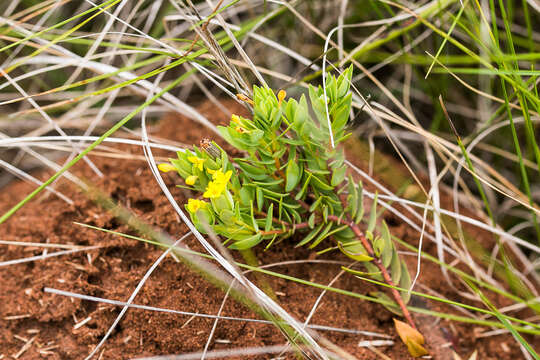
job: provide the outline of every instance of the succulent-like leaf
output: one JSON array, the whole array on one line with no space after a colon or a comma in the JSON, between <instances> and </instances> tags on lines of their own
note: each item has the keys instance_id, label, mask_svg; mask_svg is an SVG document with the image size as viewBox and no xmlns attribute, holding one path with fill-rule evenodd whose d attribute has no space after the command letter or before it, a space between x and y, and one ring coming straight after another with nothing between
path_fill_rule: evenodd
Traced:
<instances>
[{"instance_id":1,"label":"succulent-like leaf","mask_svg":"<svg viewBox=\"0 0 540 360\"><path fill-rule=\"evenodd\" d=\"M314 240L310 246L310 248L315 248L321 242L325 239L337 232L341 231L347 227L347 225L342 225L344 226L337 227L325 233L325 231L318 236L316 240ZM332 223L328 224L332 226L328 227L331 229L334 225Z\"/></svg>"},{"instance_id":2,"label":"succulent-like leaf","mask_svg":"<svg viewBox=\"0 0 540 360\"><path fill-rule=\"evenodd\" d=\"M312 176L309 172L308 174L300 191L295 197L295 200L299 200L304 197L305 194L308 188Z\"/></svg>"},{"instance_id":3,"label":"succulent-like leaf","mask_svg":"<svg viewBox=\"0 0 540 360\"><path fill-rule=\"evenodd\" d=\"M392 280L395 284L399 284L399 283L401 276L402 270L401 261L399 257L397 252L393 252L392 260L391 262L390 269Z\"/></svg>"},{"instance_id":4,"label":"succulent-like leaf","mask_svg":"<svg viewBox=\"0 0 540 360\"><path fill-rule=\"evenodd\" d=\"M299 243L294 247L299 247L304 245L308 243L320 232L324 225L325 224L321 223L307 234L300 243Z\"/></svg>"},{"instance_id":5,"label":"succulent-like leaf","mask_svg":"<svg viewBox=\"0 0 540 360\"><path fill-rule=\"evenodd\" d=\"M264 204L264 195L262 190L260 187L256 187L256 197L257 207L258 211L262 211L263 206Z\"/></svg>"},{"instance_id":6,"label":"succulent-like leaf","mask_svg":"<svg viewBox=\"0 0 540 360\"><path fill-rule=\"evenodd\" d=\"M243 240L232 243L229 247L229 248L237 250L243 250L251 248L255 246L263 240L262 235L259 233L256 234Z\"/></svg>"},{"instance_id":7,"label":"succulent-like leaf","mask_svg":"<svg viewBox=\"0 0 540 360\"><path fill-rule=\"evenodd\" d=\"M400 287L407 290L410 288L412 281L406 265L402 260L401 265L401 275L400 279L399 286ZM410 297L410 293L407 291L401 291L401 296L405 304L409 303Z\"/></svg>"},{"instance_id":8,"label":"succulent-like leaf","mask_svg":"<svg viewBox=\"0 0 540 360\"><path fill-rule=\"evenodd\" d=\"M296 163L295 159L290 159L287 165L286 172L286 182L285 191L289 192L293 190L298 184L300 181L302 177L301 169L297 162Z\"/></svg>"},{"instance_id":9,"label":"succulent-like leaf","mask_svg":"<svg viewBox=\"0 0 540 360\"><path fill-rule=\"evenodd\" d=\"M374 252L377 257L380 257L384 250L386 245L384 239L378 235L373 242L373 248Z\"/></svg>"},{"instance_id":10,"label":"succulent-like leaf","mask_svg":"<svg viewBox=\"0 0 540 360\"><path fill-rule=\"evenodd\" d=\"M357 204L357 212L355 217L352 218L354 218L356 223L360 223L362 220L364 216L363 195L363 187L361 181L358 185Z\"/></svg>"},{"instance_id":11,"label":"succulent-like leaf","mask_svg":"<svg viewBox=\"0 0 540 360\"><path fill-rule=\"evenodd\" d=\"M393 243L391 240L391 236L387 224L383 220L382 227L381 238L384 244L381 253L381 260L385 268L388 268L390 266L395 248Z\"/></svg>"},{"instance_id":12,"label":"succulent-like leaf","mask_svg":"<svg viewBox=\"0 0 540 360\"><path fill-rule=\"evenodd\" d=\"M313 248L319 244L326 236L329 232L333 226L333 224L332 223L328 223L320 233L318 234L317 235L310 246L310 248Z\"/></svg>"},{"instance_id":13,"label":"succulent-like leaf","mask_svg":"<svg viewBox=\"0 0 540 360\"><path fill-rule=\"evenodd\" d=\"M312 229L314 228L315 224L316 213L313 212L309 217L308 222L309 227Z\"/></svg>"},{"instance_id":14,"label":"succulent-like leaf","mask_svg":"<svg viewBox=\"0 0 540 360\"><path fill-rule=\"evenodd\" d=\"M345 178L347 168L344 166L334 170L332 174L331 183L331 185L335 187L343 182Z\"/></svg>"},{"instance_id":15,"label":"succulent-like leaf","mask_svg":"<svg viewBox=\"0 0 540 360\"><path fill-rule=\"evenodd\" d=\"M338 247L345 255L354 260L362 262L367 262L373 260L373 257L368 255L366 250L362 244L358 241L354 241L348 244L338 243Z\"/></svg>"},{"instance_id":16,"label":"succulent-like leaf","mask_svg":"<svg viewBox=\"0 0 540 360\"><path fill-rule=\"evenodd\" d=\"M372 233L375 228L376 224L377 216L377 193L376 193L372 204L370 216L367 229L366 232L370 232Z\"/></svg>"}]
</instances>

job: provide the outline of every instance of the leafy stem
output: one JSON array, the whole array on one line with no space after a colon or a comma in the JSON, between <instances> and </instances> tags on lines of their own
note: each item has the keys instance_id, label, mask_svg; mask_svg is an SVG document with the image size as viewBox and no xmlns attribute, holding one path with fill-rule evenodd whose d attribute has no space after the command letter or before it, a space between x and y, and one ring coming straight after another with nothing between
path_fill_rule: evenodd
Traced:
<instances>
[{"instance_id":1,"label":"leafy stem","mask_svg":"<svg viewBox=\"0 0 540 360\"><path fill-rule=\"evenodd\" d=\"M406 305L410 296L406 291L399 291L395 288L408 289L411 283L406 264L401 260L385 222L377 228L376 197L369 216L365 216L362 185L347 174L344 150L340 147L332 147L329 140L332 134L337 146L351 134L345 130L351 109L352 99L349 89L353 68L348 68L341 76L329 78L325 89L309 86L309 105L305 94L299 100L287 99L283 90L276 95L270 88L253 87L253 119L233 115L228 126L217 127L227 142L246 156L233 159L214 142L206 142L202 149L196 148L178 153L178 159L170 159L171 164L161 164L162 171L175 170L195 192L202 193L203 200L190 199L186 207L195 226L205 234L206 228L201 224L208 224L213 232L223 237L230 248L242 251L264 242L270 247L278 241L301 233L299 245L314 248L330 237L342 253L362 264L369 276L388 285L393 299L392 311L400 311L412 328L416 327ZM387 304L392 302L392 298L380 291L376 295Z\"/></svg>"},{"instance_id":2,"label":"leafy stem","mask_svg":"<svg viewBox=\"0 0 540 360\"><path fill-rule=\"evenodd\" d=\"M398 286L393 281L386 267L382 263L375 253L369 241L357 224L353 222L350 218L346 220L341 217L333 215L329 215L328 220L344 225L346 225L353 231L357 238L362 244L366 250L368 255L373 258L372 262L376 265L390 289L391 293L393 297L410 326L415 329L417 328L410 313L405 304L398 290L394 289ZM296 224L292 224L281 222L282 224L286 225L286 229L279 229L267 231L260 231L260 235L278 235L288 233L292 231L309 228L309 222L304 222Z\"/></svg>"}]
</instances>

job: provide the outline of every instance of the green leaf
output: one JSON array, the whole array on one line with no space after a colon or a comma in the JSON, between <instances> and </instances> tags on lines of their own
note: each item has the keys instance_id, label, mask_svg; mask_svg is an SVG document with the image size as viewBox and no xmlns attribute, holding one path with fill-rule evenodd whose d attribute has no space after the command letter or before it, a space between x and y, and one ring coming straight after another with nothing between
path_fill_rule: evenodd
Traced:
<instances>
[{"instance_id":1,"label":"green leaf","mask_svg":"<svg viewBox=\"0 0 540 360\"><path fill-rule=\"evenodd\" d=\"M313 213L309 216L308 223L309 226L312 230L314 227L315 221L316 215L317 214Z\"/></svg>"},{"instance_id":2,"label":"green leaf","mask_svg":"<svg viewBox=\"0 0 540 360\"><path fill-rule=\"evenodd\" d=\"M350 242L354 239L356 238L356 236L352 230L348 226L347 228L335 234L334 235L335 240L343 243L346 244Z\"/></svg>"},{"instance_id":3,"label":"green leaf","mask_svg":"<svg viewBox=\"0 0 540 360\"><path fill-rule=\"evenodd\" d=\"M230 134L229 129L228 127L221 126L217 126L217 128L220 133L227 142L236 148L240 149L244 149L244 144L236 140L236 138Z\"/></svg>"},{"instance_id":4,"label":"green leaf","mask_svg":"<svg viewBox=\"0 0 540 360\"><path fill-rule=\"evenodd\" d=\"M242 205L247 206L249 205L253 198L253 193L249 188L244 186L243 188L242 186L238 194L239 197Z\"/></svg>"},{"instance_id":5,"label":"green leaf","mask_svg":"<svg viewBox=\"0 0 540 360\"><path fill-rule=\"evenodd\" d=\"M336 186L340 184L344 181L346 173L347 168L344 166L334 170L332 174L331 183L332 186Z\"/></svg>"},{"instance_id":6,"label":"green leaf","mask_svg":"<svg viewBox=\"0 0 540 360\"><path fill-rule=\"evenodd\" d=\"M267 211L267 214L265 224L265 231L270 231L271 227L272 229L273 211L273 203L271 203Z\"/></svg>"},{"instance_id":7,"label":"green leaf","mask_svg":"<svg viewBox=\"0 0 540 360\"><path fill-rule=\"evenodd\" d=\"M337 227L335 228L323 235L322 234L311 244L309 248L311 249L316 247L320 242L336 233L337 233L343 230L349 226L347 225L343 225L339 227Z\"/></svg>"},{"instance_id":8,"label":"green leaf","mask_svg":"<svg viewBox=\"0 0 540 360\"><path fill-rule=\"evenodd\" d=\"M355 184L351 175L349 175L348 180L348 193L349 191L348 200L348 204L345 210L345 211L349 211L351 218L355 218L356 213L357 215L358 205L358 193Z\"/></svg>"},{"instance_id":9,"label":"green leaf","mask_svg":"<svg viewBox=\"0 0 540 360\"><path fill-rule=\"evenodd\" d=\"M337 87L338 85L337 95L340 99L341 98L347 94L349 90L350 86L350 82L352 77L353 71L353 66L351 65L348 69L341 74L337 80Z\"/></svg>"},{"instance_id":10,"label":"green leaf","mask_svg":"<svg viewBox=\"0 0 540 360\"><path fill-rule=\"evenodd\" d=\"M299 247L304 245L310 242L319 232L322 228L323 228L324 224L320 224L306 235L306 237L299 243L294 247Z\"/></svg>"},{"instance_id":11,"label":"green leaf","mask_svg":"<svg viewBox=\"0 0 540 360\"><path fill-rule=\"evenodd\" d=\"M403 261L401 263L401 279L400 277L399 287L400 287L404 289L409 289L412 283L410 275L408 271L407 267ZM410 297L410 293L407 291L401 291L401 296L405 304L409 303Z\"/></svg>"},{"instance_id":12,"label":"green leaf","mask_svg":"<svg viewBox=\"0 0 540 360\"><path fill-rule=\"evenodd\" d=\"M396 250L393 254L390 268L392 280L393 280L394 284L399 284L401 276L402 270L401 262L398 254Z\"/></svg>"},{"instance_id":13,"label":"green leaf","mask_svg":"<svg viewBox=\"0 0 540 360\"><path fill-rule=\"evenodd\" d=\"M321 203L323 198L321 197L323 196L319 196L311 206L310 205L309 212L314 212L318 207Z\"/></svg>"},{"instance_id":14,"label":"green leaf","mask_svg":"<svg viewBox=\"0 0 540 360\"><path fill-rule=\"evenodd\" d=\"M399 316L403 316L402 312L398 305L395 303L394 299L389 296L385 293L384 292L374 291L376 292L372 292L369 294L385 302L381 304L386 308L386 309L395 314Z\"/></svg>"},{"instance_id":15,"label":"green leaf","mask_svg":"<svg viewBox=\"0 0 540 360\"><path fill-rule=\"evenodd\" d=\"M258 232L259 230L259 228L256 220L254 214L253 202L250 202L250 216L252 224L253 229L254 227L255 232Z\"/></svg>"},{"instance_id":16,"label":"green leaf","mask_svg":"<svg viewBox=\"0 0 540 360\"><path fill-rule=\"evenodd\" d=\"M305 145L305 142L301 140L295 139L290 138L282 137L279 141L284 143L287 144L298 146L302 146Z\"/></svg>"},{"instance_id":17,"label":"green leaf","mask_svg":"<svg viewBox=\"0 0 540 360\"><path fill-rule=\"evenodd\" d=\"M284 193L279 193L268 189L264 187L260 188L264 194L275 197L275 198L279 198L288 196L288 194Z\"/></svg>"},{"instance_id":18,"label":"green leaf","mask_svg":"<svg viewBox=\"0 0 540 360\"><path fill-rule=\"evenodd\" d=\"M381 237L376 237L373 243L373 248L374 252L377 257L380 257L383 252L385 248L385 240Z\"/></svg>"},{"instance_id":19,"label":"green leaf","mask_svg":"<svg viewBox=\"0 0 540 360\"><path fill-rule=\"evenodd\" d=\"M317 235L316 239L313 242L309 247L311 249L315 247L326 238L334 224L332 223L328 223L321 233Z\"/></svg>"},{"instance_id":20,"label":"green leaf","mask_svg":"<svg viewBox=\"0 0 540 360\"><path fill-rule=\"evenodd\" d=\"M384 280L382 276L378 267L372 262L366 262L362 264L366 267L366 268L368 272L376 274L371 277L374 279L382 282Z\"/></svg>"},{"instance_id":21,"label":"green leaf","mask_svg":"<svg viewBox=\"0 0 540 360\"><path fill-rule=\"evenodd\" d=\"M264 198L262 189L260 187L256 187L256 195L257 207L258 211L262 211L262 210L264 203Z\"/></svg>"},{"instance_id":22,"label":"green leaf","mask_svg":"<svg viewBox=\"0 0 540 360\"><path fill-rule=\"evenodd\" d=\"M354 242L344 245L340 241L338 244L339 249L348 257L354 260L361 262L368 262L374 259L368 255L363 245L358 241L354 241Z\"/></svg>"},{"instance_id":23,"label":"green leaf","mask_svg":"<svg viewBox=\"0 0 540 360\"><path fill-rule=\"evenodd\" d=\"M286 182L285 191L289 192L293 190L298 184L299 183L302 176L301 169L300 167L295 160L296 159L290 159L287 165L286 172Z\"/></svg>"},{"instance_id":24,"label":"green leaf","mask_svg":"<svg viewBox=\"0 0 540 360\"><path fill-rule=\"evenodd\" d=\"M395 248L393 242L391 241L391 237L387 224L383 221L382 235L381 238L384 242L384 247L382 250L381 255L381 259L384 267L387 268L390 266Z\"/></svg>"},{"instance_id":25,"label":"green leaf","mask_svg":"<svg viewBox=\"0 0 540 360\"><path fill-rule=\"evenodd\" d=\"M275 186L281 184L283 181L283 179L275 179L277 180L265 181L267 182L259 181L253 181L254 184L265 187L274 187L275 189ZM268 175L265 175L267 180Z\"/></svg>"},{"instance_id":26,"label":"green leaf","mask_svg":"<svg viewBox=\"0 0 540 360\"><path fill-rule=\"evenodd\" d=\"M253 247L262 241L262 237L260 233L258 233L254 235L243 240L235 242L229 246L229 248L237 250L245 250Z\"/></svg>"},{"instance_id":27,"label":"green leaf","mask_svg":"<svg viewBox=\"0 0 540 360\"><path fill-rule=\"evenodd\" d=\"M236 219L234 212L230 210L226 209L223 210L219 212L219 217L222 222L227 225L228 224L234 224L234 223Z\"/></svg>"},{"instance_id":28,"label":"green leaf","mask_svg":"<svg viewBox=\"0 0 540 360\"><path fill-rule=\"evenodd\" d=\"M357 223L357 224L361 222L364 216L363 196L363 187L361 181L358 185L357 205L357 211L355 219L355 223Z\"/></svg>"},{"instance_id":29,"label":"green leaf","mask_svg":"<svg viewBox=\"0 0 540 360\"><path fill-rule=\"evenodd\" d=\"M343 266L342 265L342 270L343 270L359 277L372 277L376 275L380 275L380 271L373 273L369 272L365 272L353 269Z\"/></svg>"},{"instance_id":30,"label":"green leaf","mask_svg":"<svg viewBox=\"0 0 540 360\"><path fill-rule=\"evenodd\" d=\"M319 190L324 191L329 191L333 190L333 187L328 184L324 181L320 179L317 175L313 175L312 178L316 181L313 181L311 182L312 186Z\"/></svg>"},{"instance_id":31,"label":"green leaf","mask_svg":"<svg viewBox=\"0 0 540 360\"><path fill-rule=\"evenodd\" d=\"M325 223L328 222L328 218L329 208L327 205L323 205L323 209L322 213L323 215L323 219Z\"/></svg>"},{"instance_id":32,"label":"green leaf","mask_svg":"<svg viewBox=\"0 0 540 360\"><path fill-rule=\"evenodd\" d=\"M300 192L295 196L295 200L298 200L302 198L306 192L311 179L312 175L308 173L308 175L302 187Z\"/></svg>"},{"instance_id":33,"label":"green leaf","mask_svg":"<svg viewBox=\"0 0 540 360\"><path fill-rule=\"evenodd\" d=\"M371 209L371 211L367 229L366 232L373 232L374 228L375 229L377 217L377 193L375 193L375 195Z\"/></svg>"}]
</instances>

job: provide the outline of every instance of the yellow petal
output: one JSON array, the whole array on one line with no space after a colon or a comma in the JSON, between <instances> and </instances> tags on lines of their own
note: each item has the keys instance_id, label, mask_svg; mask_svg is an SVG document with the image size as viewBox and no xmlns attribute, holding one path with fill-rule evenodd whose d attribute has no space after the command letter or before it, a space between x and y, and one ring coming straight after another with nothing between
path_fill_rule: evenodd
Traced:
<instances>
[{"instance_id":1,"label":"yellow petal","mask_svg":"<svg viewBox=\"0 0 540 360\"><path fill-rule=\"evenodd\" d=\"M231 117L231 121L235 123L240 125L240 117L238 115L232 114Z\"/></svg>"},{"instance_id":2,"label":"yellow petal","mask_svg":"<svg viewBox=\"0 0 540 360\"><path fill-rule=\"evenodd\" d=\"M185 179L185 183L188 185L194 185L198 178L198 176L192 175L190 176L189 176Z\"/></svg>"},{"instance_id":3,"label":"yellow petal","mask_svg":"<svg viewBox=\"0 0 540 360\"><path fill-rule=\"evenodd\" d=\"M198 209L198 205L195 199L188 199L188 203L187 208L191 213L195 213Z\"/></svg>"},{"instance_id":4,"label":"yellow petal","mask_svg":"<svg viewBox=\"0 0 540 360\"><path fill-rule=\"evenodd\" d=\"M207 159L202 159L195 156L188 156L188 161L190 161L192 163L201 171L203 170L203 165L206 160Z\"/></svg>"},{"instance_id":5,"label":"yellow petal","mask_svg":"<svg viewBox=\"0 0 540 360\"><path fill-rule=\"evenodd\" d=\"M188 211L192 213L196 213L199 209L205 208L207 206L207 202L201 200L195 199L188 199L188 202L187 207Z\"/></svg>"},{"instance_id":6,"label":"yellow petal","mask_svg":"<svg viewBox=\"0 0 540 360\"><path fill-rule=\"evenodd\" d=\"M229 170L225 173L223 173L221 169L219 169L213 173L213 179L216 184L221 184L226 186L232 175L232 170Z\"/></svg>"},{"instance_id":7,"label":"yellow petal","mask_svg":"<svg viewBox=\"0 0 540 360\"><path fill-rule=\"evenodd\" d=\"M163 163L158 165L158 169L162 172L176 171L176 167L169 163Z\"/></svg>"},{"instance_id":8,"label":"yellow petal","mask_svg":"<svg viewBox=\"0 0 540 360\"><path fill-rule=\"evenodd\" d=\"M278 104L281 105L282 101L285 99L286 95L286 91L284 90L280 90L278 93L277 98L278 96Z\"/></svg>"},{"instance_id":9,"label":"yellow petal","mask_svg":"<svg viewBox=\"0 0 540 360\"><path fill-rule=\"evenodd\" d=\"M223 184L215 181L211 181L208 185L207 189L206 190L203 195L203 197L208 198L218 198L222 194L226 187L226 184Z\"/></svg>"}]
</instances>

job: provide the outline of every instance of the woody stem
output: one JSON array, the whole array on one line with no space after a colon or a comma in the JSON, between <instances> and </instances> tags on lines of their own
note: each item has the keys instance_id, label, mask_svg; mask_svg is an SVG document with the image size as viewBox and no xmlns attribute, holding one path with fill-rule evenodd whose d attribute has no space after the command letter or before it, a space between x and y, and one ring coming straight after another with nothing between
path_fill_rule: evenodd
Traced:
<instances>
[{"instance_id":1,"label":"woody stem","mask_svg":"<svg viewBox=\"0 0 540 360\"><path fill-rule=\"evenodd\" d=\"M411 327L417 329L410 313L405 304L390 275L387 268L382 263L380 259L376 256L370 243L356 223L355 223L349 218L345 219L334 215L328 215L328 220L344 225L347 225L354 233L357 238L362 244L366 250L369 256L373 258L372 262L378 267L385 282L391 287L390 290L392 295L402 312L404 317ZM292 230L309 228L309 224L307 222L296 224L286 224L287 228L288 229L282 230L283 229L266 231L260 231L261 235L267 235L282 234Z\"/></svg>"},{"instance_id":2,"label":"woody stem","mask_svg":"<svg viewBox=\"0 0 540 360\"><path fill-rule=\"evenodd\" d=\"M373 258L372 262L377 266L381 273L385 282L391 287L390 290L394 299L400 308L405 319L406 319L410 326L416 329L416 326L409 311L406 306L390 275L388 271L379 258L376 256L370 243L358 226L358 225L349 219L346 221L334 215L329 215L327 219L349 226L356 236L358 240L360 240L367 252L369 256Z\"/></svg>"}]
</instances>

